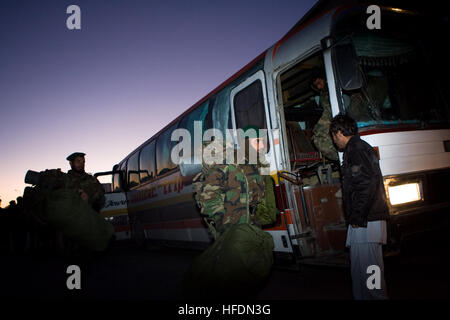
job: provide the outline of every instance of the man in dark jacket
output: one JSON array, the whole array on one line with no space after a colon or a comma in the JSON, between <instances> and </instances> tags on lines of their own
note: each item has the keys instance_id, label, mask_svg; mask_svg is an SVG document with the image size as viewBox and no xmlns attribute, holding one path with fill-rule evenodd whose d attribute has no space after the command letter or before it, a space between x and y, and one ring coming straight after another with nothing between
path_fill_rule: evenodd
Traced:
<instances>
[{"instance_id":1,"label":"man in dark jacket","mask_svg":"<svg viewBox=\"0 0 450 320\"><path fill-rule=\"evenodd\" d=\"M359 137L356 122L351 118L345 115L338 115L332 119L330 126L330 132L337 147L344 152L342 169L342 181L345 211L348 229L346 246L350 248L351 269L354 299L387 299L384 277L384 268L382 250L382 244L386 244L387 232L386 222L389 218L389 210L387 204L382 175L377 154L373 148Z\"/></svg>"}]
</instances>

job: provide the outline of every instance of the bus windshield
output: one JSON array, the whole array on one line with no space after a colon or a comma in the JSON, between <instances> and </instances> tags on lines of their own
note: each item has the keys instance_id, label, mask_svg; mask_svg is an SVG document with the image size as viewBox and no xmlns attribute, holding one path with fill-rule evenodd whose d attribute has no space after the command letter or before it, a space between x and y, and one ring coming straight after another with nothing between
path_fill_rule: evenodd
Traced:
<instances>
[{"instance_id":1,"label":"bus windshield","mask_svg":"<svg viewBox=\"0 0 450 320\"><path fill-rule=\"evenodd\" d=\"M425 128L434 125L449 125L448 94L448 79L444 71L444 64L448 65L447 58L442 54L443 48L437 48L437 42L426 38L426 32L402 31L408 25L402 25L398 20L395 28L390 28L388 23L386 28L375 32L371 30L364 29L345 35L351 39L356 53L358 68L362 76L362 88L355 90L341 90L341 100L345 112L357 121L358 127L418 125ZM428 32L436 32L435 29Z\"/></svg>"}]
</instances>

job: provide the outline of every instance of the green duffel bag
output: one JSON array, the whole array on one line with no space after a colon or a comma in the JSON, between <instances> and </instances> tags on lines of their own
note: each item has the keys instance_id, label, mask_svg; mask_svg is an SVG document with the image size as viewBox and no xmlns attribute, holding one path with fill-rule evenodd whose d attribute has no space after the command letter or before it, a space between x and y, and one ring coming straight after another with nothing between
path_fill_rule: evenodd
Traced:
<instances>
[{"instance_id":1,"label":"green duffel bag","mask_svg":"<svg viewBox=\"0 0 450 320\"><path fill-rule=\"evenodd\" d=\"M75 189L58 189L48 192L46 192L42 214L42 218L54 228L70 239L82 246L93 251L101 251L105 250L114 233L114 227L109 223L99 214L95 211L79 197Z\"/></svg>"},{"instance_id":2,"label":"green duffel bag","mask_svg":"<svg viewBox=\"0 0 450 320\"><path fill-rule=\"evenodd\" d=\"M274 246L272 236L268 233L253 225L245 223L232 226L223 234L207 249L198 257L194 261L185 274L183 280L183 293L186 297L207 298L247 296L256 294L264 283L270 273L273 262L273 252Z\"/></svg>"},{"instance_id":3,"label":"green duffel bag","mask_svg":"<svg viewBox=\"0 0 450 320\"><path fill-rule=\"evenodd\" d=\"M262 201L258 205L256 209L256 213L255 214L258 219L259 223L264 226L265 225L270 225L276 222L276 217L277 211L276 204L275 193L273 189L273 182L270 176L266 175L265 178L265 195Z\"/></svg>"}]
</instances>

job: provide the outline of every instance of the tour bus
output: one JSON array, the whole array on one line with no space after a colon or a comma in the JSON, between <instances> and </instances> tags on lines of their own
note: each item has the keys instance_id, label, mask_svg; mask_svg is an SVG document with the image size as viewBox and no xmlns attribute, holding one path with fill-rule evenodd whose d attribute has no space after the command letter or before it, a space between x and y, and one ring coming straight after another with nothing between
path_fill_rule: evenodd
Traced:
<instances>
[{"instance_id":1,"label":"tour bus","mask_svg":"<svg viewBox=\"0 0 450 320\"><path fill-rule=\"evenodd\" d=\"M361 138L373 146L378 155L390 212L388 233L389 253L398 251L403 240L411 235L448 225L450 199L446 187L450 179L450 140L448 78L443 70L448 70L448 58L440 44L447 39L448 18L433 16L420 8L400 7L381 2L373 9L377 1L368 4L343 1L319 1L285 36L134 150L113 168L112 191L107 197L123 194L121 199L108 202L103 214L113 222L122 238L131 238L139 244L147 242L204 249L211 243L212 238L193 197L193 178L202 167L177 165L171 161L171 150L179 142L171 140L172 132L178 128L186 129L194 135L194 121L200 121L202 133L214 127L222 132L253 126L267 130L267 145L265 158L269 164L277 202L277 221L263 228L273 236L275 254L306 263L337 263L345 249L346 230L339 172L342 156L340 151L338 161L329 161L312 141L313 129L323 112L318 93L311 84L311 78L318 69L325 77L333 116L339 113L346 113L356 120ZM122 207L114 209L114 202Z\"/></svg>"}]
</instances>

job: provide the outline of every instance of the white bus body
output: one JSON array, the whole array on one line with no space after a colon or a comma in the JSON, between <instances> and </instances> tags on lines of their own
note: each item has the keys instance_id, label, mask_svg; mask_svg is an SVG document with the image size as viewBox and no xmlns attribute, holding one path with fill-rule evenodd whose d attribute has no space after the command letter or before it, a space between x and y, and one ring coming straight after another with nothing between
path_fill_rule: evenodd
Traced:
<instances>
[{"instance_id":1,"label":"white bus body","mask_svg":"<svg viewBox=\"0 0 450 320\"><path fill-rule=\"evenodd\" d=\"M378 56L376 48L367 56L358 56L362 76L367 87L372 80L390 84L405 72L402 63L409 64L408 57L403 58L403 52L410 54L412 49L400 41L394 45L388 38L366 35L361 23L353 27L349 21L366 16L364 5L342 3L336 6L328 1L320 1L287 35L135 150L117 165L117 170L122 172L122 178L113 181L113 190L125 190L131 233L137 239L145 239L161 243L205 248L210 244L211 238L193 198L192 185L193 174L184 177L177 166L169 163L167 152L174 144L169 141L172 130L178 127L191 130L193 120L203 121L204 129L213 127L222 130L239 128L246 120L237 119L235 108L246 108L236 104L241 91L256 92L254 100L261 114L259 127L267 129L269 150L266 157L270 164L270 173L274 181L279 212L277 223L264 229L273 235L276 252L289 254L302 259L330 256L343 251L346 231L339 180L336 167L328 170L334 177L314 183L296 183L295 179L288 180L289 173L296 172L303 178L308 171L328 168L318 151L296 154L294 128L303 132L310 142L311 123L318 120L317 108L313 106L314 92L310 92L305 79L313 68L320 68L326 74L332 114L350 111L351 105L345 105L346 90L341 86L343 74L338 71L337 52L335 48L348 33L345 27L355 31L351 36L356 53L367 43L376 42L389 56ZM411 232L422 231L433 225L421 221L434 220L434 213L439 214L439 225L443 214L447 214L450 203L441 190L450 176L450 169L448 100L438 107L424 106L432 111L427 123L394 114L404 112L405 100L401 87L390 86L386 92L380 108L390 116L361 121L357 119L361 137L377 149L388 195L391 187L408 183L418 183L421 192L419 201L397 205L390 203L391 217L390 239L393 245L398 245L409 226L413 226ZM386 22L393 17L410 15L410 11L381 7ZM381 71L374 69L371 63L379 67ZM433 116L440 112L446 117ZM374 100L370 97L371 109ZM392 93L391 87L398 91Z\"/></svg>"}]
</instances>

